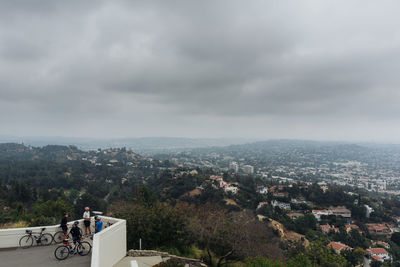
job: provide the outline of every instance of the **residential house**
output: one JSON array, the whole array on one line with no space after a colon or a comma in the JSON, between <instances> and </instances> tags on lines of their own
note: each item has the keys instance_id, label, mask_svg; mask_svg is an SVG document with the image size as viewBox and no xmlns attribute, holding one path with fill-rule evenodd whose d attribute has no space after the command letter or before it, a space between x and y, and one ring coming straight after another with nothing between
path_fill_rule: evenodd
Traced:
<instances>
[{"instance_id":1,"label":"residential house","mask_svg":"<svg viewBox=\"0 0 400 267\"><path fill-rule=\"evenodd\" d=\"M257 192L261 194L268 194L268 187L264 186L257 186Z\"/></svg>"},{"instance_id":2,"label":"residential house","mask_svg":"<svg viewBox=\"0 0 400 267\"><path fill-rule=\"evenodd\" d=\"M359 233L361 233L361 231L359 227L357 225L353 224L346 224L345 226L347 234L348 233L350 233L352 229L358 230Z\"/></svg>"},{"instance_id":3,"label":"residential house","mask_svg":"<svg viewBox=\"0 0 400 267\"><path fill-rule=\"evenodd\" d=\"M226 187L224 187L224 191L227 192L231 192L233 194L237 194L238 190L238 187L230 185Z\"/></svg>"},{"instance_id":4,"label":"residential house","mask_svg":"<svg viewBox=\"0 0 400 267\"><path fill-rule=\"evenodd\" d=\"M277 207L278 207L283 210L291 210L291 208L290 203L286 203L277 201L278 200L273 200L271 203L271 204L274 208Z\"/></svg>"},{"instance_id":5,"label":"residential house","mask_svg":"<svg viewBox=\"0 0 400 267\"><path fill-rule=\"evenodd\" d=\"M293 220L298 218L304 216L304 214L299 212L291 212L286 215L289 217Z\"/></svg>"},{"instance_id":6,"label":"residential house","mask_svg":"<svg viewBox=\"0 0 400 267\"><path fill-rule=\"evenodd\" d=\"M321 216L326 216L330 215L341 216L345 218L351 218L351 211L343 207L332 207L327 210L326 209L322 210L312 210L313 215L315 216L318 221L322 220L321 219Z\"/></svg>"},{"instance_id":7,"label":"residential house","mask_svg":"<svg viewBox=\"0 0 400 267\"><path fill-rule=\"evenodd\" d=\"M329 211L325 209L323 210L312 210L312 213L319 222L321 220L321 216L325 216L330 215Z\"/></svg>"},{"instance_id":8,"label":"residential house","mask_svg":"<svg viewBox=\"0 0 400 267\"><path fill-rule=\"evenodd\" d=\"M391 235L391 229L387 226L384 224L373 223L370 223L366 224L368 230L370 234L375 235L383 235L387 236Z\"/></svg>"},{"instance_id":9,"label":"residential house","mask_svg":"<svg viewBox=\"0 0 400 267\"><path fill-rule=\"evenodd\" d=\"M377 241L376 244L382 246L387 249L390 249L390 244L386 242L382 241Z\"/></svg>"},{"instance_id":10,"label":"residential house","mask_svg":"<svg viewBox=\"0 0 400 267\"><path fill-rule=\"evenodd\" d=\"M348 209L344 207L338 207L334 208L330 208L329 211L330 211L332 215L339 216L341 216L345 218L351 218L351 211Z\"/></svg>"},{"instance_id":11,"label":"residential house","mask_svg":"<svg viewBox=\"0 0 400 267\"><path fill-rule=\"evenodd\" d=\"M331 232L339 233L337 232L339 232L339 228L332 226L328 224L324 225L320 225L320 228L323 233L328 234Z\"/></svg>"},{"instance_id":12,"label":"residential house","mask_svg":"<svg viewBox=\"0 0 400 267\"><path fill-rule=\"evenodd\" d=\"M211 177L210 175L210 180L217 181L223 181L223 177L222 176L218 176L212 175Z\"/></svg>"},{"instance_id":13,"label":"residential house","mask_svg":"<svg viewBox=\"0 0 400 267\"><path fill-rule=\"evenodd\" d=\"M340 252L346 250L351 250L352 248L346 245L339 242L331 242L326 246L330 248L331 248L338 254L342 253Z\"/></svg>"},{"instance_id":14,"label":"residential house","mask_svg":"<svg viewBox=\"0 0 400 267\"><path fill-rule=\"evenodd\" d=\"M370 248L366 250L368 254L372 257L378 257L383 259L384 260L391 260L391 258L389 254L386 250L387 249L381 248Z\"/></svg>"}]
</instances>

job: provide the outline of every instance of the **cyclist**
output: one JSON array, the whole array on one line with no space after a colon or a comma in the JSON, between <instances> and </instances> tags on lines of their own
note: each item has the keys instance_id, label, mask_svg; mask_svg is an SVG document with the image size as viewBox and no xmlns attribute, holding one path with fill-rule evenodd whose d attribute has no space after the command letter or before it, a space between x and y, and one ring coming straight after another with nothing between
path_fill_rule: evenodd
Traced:
<instances>
[{"instance_id":1,"label":"cyclist","mask_svg":"<svg viewBox=\"0 0 400 267\"><path fill-rule=\"evenodd\" d=\"M71 237L72 235L72 239L75 245L76 242L80 243L80 241L82 237L81 231L78 225L79 225L79 221L75 221L73 224L73 226L70 231Z\"/></svg>"},{"instance_id":2,"label":"cyclist","mask_svg":"<svg viewBox=\"0 0 400 267\"><path fill-rule=\"evenodd\" d=\"M62 228L64 234L64 238L63 239L65 240L67 236L68 227L67 220L68 216L68 212L64 212L64 215L61 221L60 227Z\"/></svg>"},{"instance_id":3,"label":"cyclist","mask_svg":"<svg viewBox=\"0 0 400 267\"><path fill-rule=\"evenodd\" d=\"M95 218L95 233L97 233L101 231L103 226L103 222L101 221L100 217L96 215Z\"/></svg>"},{"instance_id":4,"label":"cyclist","mask_svg":"<svg viewBox=\"0 0 400 267\"><path fill-rule=\"evenodd\" d=\"M87 238L88 234L88 232L91 236L91 232L90 225L91 224L90 217L90 212L89 207L85 207L85 213L84 211L83 215L85 230L85 234Z\"/></svg>"}]
</instances>

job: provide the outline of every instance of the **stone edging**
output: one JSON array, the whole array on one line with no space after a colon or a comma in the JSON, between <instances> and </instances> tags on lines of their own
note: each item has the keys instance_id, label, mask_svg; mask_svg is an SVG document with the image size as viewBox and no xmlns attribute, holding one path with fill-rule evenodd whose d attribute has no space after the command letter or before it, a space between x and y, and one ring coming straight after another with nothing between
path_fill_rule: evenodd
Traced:
<instances>
[{"instance_id":1,"label":"stone edging","mask_svg":"<svg viewBox=\"0 0 400 267\"><path fill-rule=\"evenodd\" d=\"M169 253L152 250L130 250L127 252L127 256L136 257L144 257L159 256L164 259L171 258L173 258L178 259L192 267L207 267L207 265L200 260L199 259L187 258L174 255L170 255Z\"/></svg>"}]
</instances>

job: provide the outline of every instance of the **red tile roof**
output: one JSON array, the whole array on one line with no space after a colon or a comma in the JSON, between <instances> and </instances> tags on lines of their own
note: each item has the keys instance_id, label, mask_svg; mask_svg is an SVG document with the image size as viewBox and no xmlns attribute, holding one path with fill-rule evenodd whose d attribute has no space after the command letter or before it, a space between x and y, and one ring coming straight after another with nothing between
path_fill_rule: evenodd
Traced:
<instances>
[{"instance_id":1,"label":"red tile roof","mask_svg":"<svg viewBox=\"0 0 400 267\"><path fill-rule=\"evenodd\" d=\"M388 254L388 252L383 248L371 248L366 250L371 252L369 253L371 254L375 254L373 255L380 254Z\"/></svg>"},{"instance_id":2,"label":"red tile roof","mask_svg":"<svg viewBox=\"0 0 400 267\"><path fill-rule=\"evenodd\" d=\"M331 242L326 246L329 247L330 247L334 249L335 250L339 251L344 250L350 249L352 248L348 246L339 242Z\"/></svg>"},{"instance_id":3,"label":"red tile roof","mask_svg":"<svg viewBox=\"0 0 400 267\"><path fill-rule=\"evenodd\" d=\"M378 256L372 256L373 259L379 261L383 261L383 258Z\"/></svg>"}]
</instances>

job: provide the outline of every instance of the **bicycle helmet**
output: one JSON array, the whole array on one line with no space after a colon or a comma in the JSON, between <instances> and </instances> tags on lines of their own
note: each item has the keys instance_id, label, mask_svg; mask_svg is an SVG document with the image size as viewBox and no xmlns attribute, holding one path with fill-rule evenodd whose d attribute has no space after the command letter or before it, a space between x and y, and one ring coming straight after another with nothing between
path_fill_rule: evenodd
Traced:
<instances>
[{"instance_id":1,"label":"bicycle helmet","mask_svg":"<svg viewBox=\"0 0 400 267\"><path fill-rule=\"evenodd\" d=\"M75 221L74 224L74 225L78 225L79 223L79 221Z\"/></svg>"},{"instance_id":2,"label":"bicycle helmet","mask_svg":"<svg viewBox=\"0 0 400 267\"><path fill-rule=\"evenodd\" d=\"M100 220L100 217L96 215L94 218L96 220Z\"/></svg>"}]
</instances>

